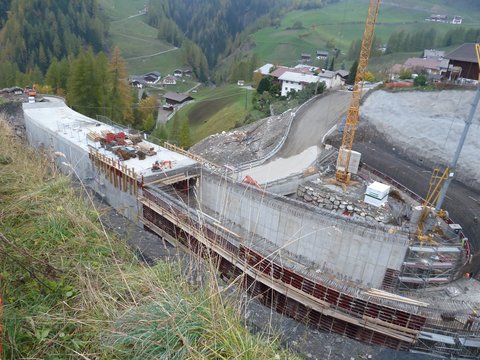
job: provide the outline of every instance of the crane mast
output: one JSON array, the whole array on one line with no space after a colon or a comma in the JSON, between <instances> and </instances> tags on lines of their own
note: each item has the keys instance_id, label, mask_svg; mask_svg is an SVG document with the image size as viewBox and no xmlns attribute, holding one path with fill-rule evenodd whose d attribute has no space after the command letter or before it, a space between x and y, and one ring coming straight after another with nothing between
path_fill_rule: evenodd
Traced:
<instances>
[{"instance_id":1,"label":"crane mast","mask_svg":"<svg viewBox=\"0 0 480 360\"><path fill-rule=\"evenodd\" d=\"M351 174L348 170L348 166L350 161L352 147L359 119L359 110L363 87L363 83L370 54L373 41L375 26L377 19L381 0L370 0L369 6L361 48L355 81L352 99L349 107L341 145L338 157L336 175L336 180L341 183L346 184L350 183Z\"/></svg>"}]
</instances>

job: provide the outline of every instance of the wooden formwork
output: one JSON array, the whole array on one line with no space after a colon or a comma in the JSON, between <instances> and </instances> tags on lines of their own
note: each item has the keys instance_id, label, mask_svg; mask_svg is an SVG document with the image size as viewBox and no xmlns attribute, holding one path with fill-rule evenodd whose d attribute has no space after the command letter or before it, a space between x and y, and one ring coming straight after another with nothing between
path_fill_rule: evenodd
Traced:
<instances>
[{"instance_id":1,"label":"wooden formwork","mask_svg":"<svg viewBox=\"0 0 480 360\"><path fill-rule=\"evenodd\" d=\"M133 169L123 164L118 160L106 156L96 151L91 150L89 153L89 158L92 162L97 170L98 174L103 173L104 177L115 187L125 192L128 192L132 195L137 196L139 183L138 176Z\"/></svg>"}]
</instances>

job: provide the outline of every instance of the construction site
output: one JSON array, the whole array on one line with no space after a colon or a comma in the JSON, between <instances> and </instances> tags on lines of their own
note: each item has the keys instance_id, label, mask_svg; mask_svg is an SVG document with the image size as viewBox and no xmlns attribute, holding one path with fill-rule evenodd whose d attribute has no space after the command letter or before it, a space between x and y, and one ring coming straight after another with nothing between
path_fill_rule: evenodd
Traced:
<instances>
[{"instance_id":1,"label":"construction site","mask_svg":"<svg viewBox=\"0 0 480 360\"><path fill-rule=\"evenodd\" d=\"M81 182L123 215L176 247L186 248L200 256L214 261L222 277L243 287L266 305L315 329L339 334L364 342L399 350L426 353L446 358L475 359L480 358L480 283L464 270L477 251L463 231L461 219L455 222L441 206L457 161L446 169L433 170L426 198L421 197L398 181L361 161L361 154L352 149L358 123L363 81L373 37L373 32L380 1L371 0L357 75L339 149L327 144L313 154L314 160L293 174L285 172L285 177L276 181L258 181L252 169L262 164L250 162L244 166L218 164L168 143L161 146L148 142L143 134L85 117L69 108L61 99L47 96L45 102L23 104L27 137L30 144L44 151L61 170ZM471 113L472 119L476 108L474 103ZM280 118L285 122L290 113Z\"/></svg>"}]
</instances>

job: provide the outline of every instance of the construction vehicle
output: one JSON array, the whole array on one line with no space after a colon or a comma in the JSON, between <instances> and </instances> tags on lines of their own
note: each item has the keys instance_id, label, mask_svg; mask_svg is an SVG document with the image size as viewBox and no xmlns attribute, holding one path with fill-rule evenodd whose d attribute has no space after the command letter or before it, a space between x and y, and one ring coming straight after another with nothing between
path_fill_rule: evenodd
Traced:
<instances>
[{"instance_id":1,"label":"construction vehicle","mask_svg":"<svg viewBox=\"0 0 480 360\"><path fill-rule=\"evenodd\" d=\"M337 162L336 181L343 184L349 184L351 177L351 173L349 170L349 166L352 150L353 143L359 119L359 112L360 102L362 95L364 79L373 41L375 26L377 19L381 0L370 0L364 33L356 76L353 88L353 93L351 102L349 107L341 144Z\"/></svg>"},{"instance_id":2,"label":"construction vehicle","mask_svg":"<svg viewBox=\"0 0 480 360\"><path fill-rule=\"evenodd\" d=\"M37 94L36 90L36 86L34 84L33 87L28 87L30 86L25 87L24 94L25 94L29 97L35 97Z\"/></svg>"}]
</instances>

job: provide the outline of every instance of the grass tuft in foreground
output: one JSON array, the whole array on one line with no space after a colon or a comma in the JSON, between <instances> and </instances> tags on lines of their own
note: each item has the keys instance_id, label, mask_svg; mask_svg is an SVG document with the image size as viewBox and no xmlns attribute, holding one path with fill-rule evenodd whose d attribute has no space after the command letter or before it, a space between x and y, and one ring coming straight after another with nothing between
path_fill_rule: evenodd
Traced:
<instances>
[{"instance_id":1,"label":"grass tuft in foreground","mask_svg":"<svg viewBox=\"0 0 480 360\"><path fill-rule=\"evenodd\" d=\"M125 244L105 231L99 220L99 215L86 196L78 196L78 190L72 187L70 179L55 172L49 159L18 143L4 120L0 119L0 245L0 269L1 293L4 301L3 318L4 332L3 336L4 352L0 357L7 359L201 359L257 359L292 358L275 343L266 338L249 333L245 328L234 304L219 291L214 277L202 285L191 286L179 263L162 262L153 267L147 267L139 263Z\"/></svg>"}]
</instances>

